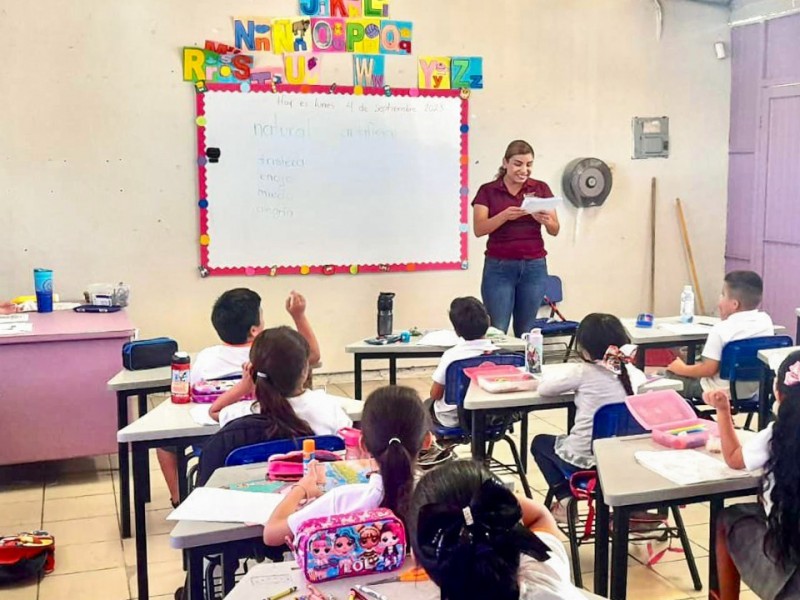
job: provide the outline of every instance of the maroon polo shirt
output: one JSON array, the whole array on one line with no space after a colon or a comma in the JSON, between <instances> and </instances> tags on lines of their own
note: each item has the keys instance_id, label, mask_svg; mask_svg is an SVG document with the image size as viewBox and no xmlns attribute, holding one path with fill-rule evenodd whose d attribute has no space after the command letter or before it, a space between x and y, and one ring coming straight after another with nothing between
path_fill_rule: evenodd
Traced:
<instances>
[{"instance_id":1,"label":"maroon polo shirt","mask_svg":"<svg viewBox=\"0 0 800 600\"><path fill-rule=\"evenodd\" d=\"M506 222L489 235L485 253L487 257L500 259L527 260L544 258L547 254L545 250L541 224L531 217L522 217L516 220ZM533 195L543 198L549 198L553 195L548 185L540 180L528 179L517 195L511 195L501 177L480 187L472 203L473 206L478 205L486 206L489 210L489 218L493 217L512 205L520 207L525 195Z\"/></svg>"}]
</instances>

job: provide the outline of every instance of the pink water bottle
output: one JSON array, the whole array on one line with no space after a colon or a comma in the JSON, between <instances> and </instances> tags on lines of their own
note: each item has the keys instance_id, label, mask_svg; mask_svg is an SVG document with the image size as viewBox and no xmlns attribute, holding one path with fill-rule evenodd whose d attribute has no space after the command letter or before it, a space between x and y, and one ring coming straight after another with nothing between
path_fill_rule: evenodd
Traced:
<instances>
[{"instance_id":1,"label":"pink water bottle","mask_svg":"<svg viewBox=\"0 0 800 600\"><path fill-rule=\"evenodd\" d=\"M189 403L191 398L190 393L190 357L188 353L180 351L173 354L171 365L171 399L173 403L182 404Z\"/></svg>"},{"instance_id":2,"label":"pink water bottle","mask_svg":"<svg viewBox=\"0 0 800 600\"><path fill-rule=\"evenodd\" d=\"M343 438L345 445L345 460L352 460L365 458L365 454L361 447L361 431L354 428L343 428L338 431L338 435Z\"/></svg>"}]
</instances>

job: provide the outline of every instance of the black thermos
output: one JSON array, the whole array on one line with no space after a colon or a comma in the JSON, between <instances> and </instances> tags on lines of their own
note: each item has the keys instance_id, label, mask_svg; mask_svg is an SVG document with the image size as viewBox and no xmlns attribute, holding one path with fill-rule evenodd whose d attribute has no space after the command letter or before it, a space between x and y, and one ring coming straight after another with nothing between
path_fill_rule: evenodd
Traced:
<instances>
[{"instance_id":1,"label":"black thermos","mask_svg":"<svg viewBox=\"0 0 800 600\"><path fill-rule=\"evenodd\" d=\"M396 293L391 293L381 292L378 297L377 310L377 333L378 337L384 337L392 334L393 328L393 299Z\"/></svg>"}]
</instances>

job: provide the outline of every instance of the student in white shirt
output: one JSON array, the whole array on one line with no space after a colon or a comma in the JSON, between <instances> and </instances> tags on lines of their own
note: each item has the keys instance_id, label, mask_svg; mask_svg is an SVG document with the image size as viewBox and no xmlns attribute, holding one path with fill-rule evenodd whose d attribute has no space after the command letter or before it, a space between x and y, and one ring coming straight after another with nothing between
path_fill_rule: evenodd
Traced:
<instances>
[{"instance_id":1,"label":"student in white shirt","mask_svg":"<svg viewBox=\"0 0 800 600\"><path fill-rule=\"evenodd\" d=\"M794 351L783 361L776 376L774 393L778 405L777 420L743 445L739 442L731 417L730 401L725 390L704 393L703 400L717 411L723 458L730 468L751 470L764 469L759 503L733 505L723 511L716 534L717 566L719 577L719 590L711 590L711 598L734 600L739 598L740 582L744 581L759 598L771 600L800 598L800 461L800 351Z\"/></svg>"},{"instance_id":2,"label":"student in white shirt","mask_svg":"<svg viewBox=\"0 0 800 600\"><path fill-rule=\"evenodd\" d=\"M751 271L732 271L725 276L723 286L718 305L721 321L713 326L710 331L702 353L702 360L695 365L688 365L680 358L675 359L668 367L669 375L684 382L684 386L681 394L688 399L702 398L703 392L729 388L729 382L720 379L720 364L723 349L729 342L758 337L770 336L774 335L773 322L768 314L757 310L763 296L763 282L759 275ZM737 383L737 395L741 398L746 398L755 394L758 388L757 383Z\"/></svg>"},{"instance_id":3,"label":"student in white shirt","mask_svg":"<svg viewBox=\"0 0 800 600\"><path fill-rule=\"evenodd\" d=\"M291 412L300 420L309 426L313 435L331 435L343 428L352 426L352 421L333 397L328 397L324 390L308 390L303 387L310 369L308 342L297 332L286 326L264 330L254 339L242 379L232 388L223 394L212 403L209 409L210 416L219 422L222 427L234 419L257 413L264 415L283 415Z\"/></svg>"},{"instance_id":4,"label":"student in white shirt","mask_svg":"<svg viewBox=\"0 0 800 600\"><path fill-rule=\"evenodd\" d=\"M372 475L367 484L351 484L338 487L324 494L320 492L321 473L315 468L293 486L272 514L264 529L264 543L275 547L284 544L287 538L293 538L302 523L314 518L382 507L390 509L402 520L406 518L412 490L417 457L422 449L430 446L431 441L429 417L416 391L404 386L385 386L371 393L365 402L362 417L362 445L375 461L379 472Z\"/></svg>"},{"instance_id":5,"label":"student in white shirt","mask_svg":"<svg viewBox=\"0 0 800 600\"><path fill-rule=\"evenodd\" d=\"M425 474L418 483L414 492L409 522L410 539L417 562L440 588L442 600L459 600L467 598L489 598L497 600L578 600L584 597L570 582L570 564L554 519L544 507L529 499L515 496L481 464L466 460L447 463Z\"/></svg>"},{"instance_id":6,"label":"student in white shirt","mask_svg":"<svg viewBox=\"0 0 800 600\"><path fill-rule=\"evenodd\" d=\"M630 341L621 322L614 315L593 312L582 320L576 334L576 341L579 354L584 362L571 365L556 377L545 377L538 389L541 396L557 396L573 391L576 409L575 422L570 434L557 436L545 434L537 435L532 442L531 451L536 462L553 492L557 501L552 508L554 514L559 521L566 519L566 509L562 501L570 496L569 482L563 474L592 468L595 463L591 446L594 416L598 409L607 404L623 402L627 396L633 395L640 386L646 382L646 376L631 364L635 347L630 345Z\"/></svg>"},{"instance_id":7,"label":"student in white shirt","mask_svg":"<svg viewBox=\"0 0 800 600\"><path fill-rule=\"evenodd\" d=\"M190 381L192 385L201 380L211 380L242 375L242 365L249 360L250 347L254 339L264 328L261 298L258 293L246 288L236 288L224 292L214 303L211 316L212 325L223 343L206 348L198 353L191 366ZM310 347L310 364L316 364L320 358L319 344L306 316L306 299L293 290L286 301L286 309L293 319L298 332L307 340ZM169 490L173 506L177 506L179 496L176 448L157 448L157 456L161 470Z\"/></svg>"},{"instance_id":8,"label":"student in white shirt","mask_svg":"<svg viewBox=\"0 0 800 600\"><path fill-rule=\"evenodd\" d=\"M463 340L444 352L437 367L432 376L433 382L430 393L430 400L425 403L427 407L432 407L432 418L438 423L446 427L455 427L459 426L457 405L444 402L446 370L453 361L474 357L493 352L499 349L489 340L484 338L490 324L490 318L483 303L473 297L461 297L452 300L449 311L449 317L456 334Z\"/></svg>"}]
</instances>

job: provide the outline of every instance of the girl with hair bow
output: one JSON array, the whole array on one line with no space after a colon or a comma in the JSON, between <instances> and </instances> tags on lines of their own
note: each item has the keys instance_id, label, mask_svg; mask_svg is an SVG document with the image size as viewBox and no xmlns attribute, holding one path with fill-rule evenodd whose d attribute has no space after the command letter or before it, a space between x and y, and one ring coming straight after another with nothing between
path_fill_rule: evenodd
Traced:
<instances>
[{"instance_id":1,"label":"girl with hair bow","mask_svg":"<svg viewBox=\"0 0 800 600\"><path fill-rule=\"evenodd\" d=\"M414 555L419 564L440 588L442 600L459 600L463 598L491 598L495 600L571 600L583 597L570 582L570 565L553 518L544 507L527 498L518 498L490 473L485 466L469 461L453 461L427 473L418 483L413 496L409 524Z\"/></svg>"},{"instance_id":2,"label":"girl with hair bow","mask_svg":"<svg viewBox=\"0 0 800 600\"><path fill-rule=\"evenodd\" d=\"M594 460L591 445L594 415L599 408L607 404L623 402L627 396L635 394L638 387L646 382L645 374L631 364L635 355L636 346L631 344L622 324L617 317L609 314L593 313L582 319L576 334L577 348L583 362L572 364L556 378L545 378L537 389L542 396L556 396L573 391L576 410L575 424L568 435L537 435L532 442L531 452L556 500L551 509L557 521L566 522L567 518L564 500L570 496L569 475L577 471L593 468Z\"/></svg>"},{"instance_id":3,"label":"girl with hair bow","mask_svg":"<svg viewBox=\"0 0 800 600\"><path fill-rule=\"evenodd\" d=\"M794 351L784 360L777 373L773 394L778 405L776 421L742 444L739 440L732 421L730 399L725 391L706 392L703 397L704 402L716 409L723 457L728 466L735 469L763 470L759 502L731 505L721 513L716 534L717 566L719 577L719 590L710 590L710 597L725 600L738 600L741 580L760 598L770 600L800 598L800 460L800 351Z\"/></svg>"}]
</instances>

